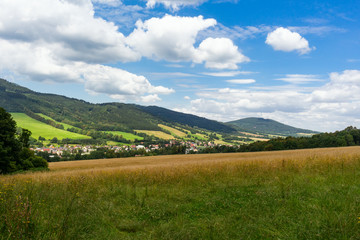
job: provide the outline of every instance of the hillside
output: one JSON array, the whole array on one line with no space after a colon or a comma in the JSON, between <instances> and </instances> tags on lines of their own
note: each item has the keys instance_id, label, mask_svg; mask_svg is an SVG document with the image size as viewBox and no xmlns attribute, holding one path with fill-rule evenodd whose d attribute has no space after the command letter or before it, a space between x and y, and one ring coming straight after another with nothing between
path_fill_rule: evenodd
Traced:
<instances>
[{"instance_id":1,"label":"hillside","mask_svg":"<svg viewBox=\"0 0 360 240\"><path fill-rule=\"evenodd\" d=\"M192 127L196 126L210 131L223 132L234 132L234 129L222 123L188 114L185 114L157 107L145 107L133 104L113 103L94 104L81 100L53 94L38 93L0 78L0 106L4 108L9 112L25 113L33 117L34 113L41 113L53 119L58 122L68 124L81 129L91 129L99 131L120 131L131 132L136 129L139 130L160 131L162 130L157 124L167 123L169 124L178 123Z\"/></svg>"},{"instance_id":2,"label":"hillside","mask_svg":"<svg viewBox=\"0 0 360 240\"><path fill-rule=\"evenodd\" d=\"M30 117L23 113L12 113L11 115L16 122L19 127L27 129L31 129L32 135L33 138L38 139L40 136L46 139L52 139L55 137L58 139L62 139L66 138L73 139L89 139L92 137L84 135L67 131L65 130L59 129L52 126L36 120Z\"/></svg>"},{"instance_id":3,"label":"hillside","mask_svg":"<svg viewBox=\"0 0 360 240\"><path fill-rule=\"evenodd\" d=\"M287 125L281 123L270 119L256 118L245 118L235 121L227 122L228 125L233 127L237 129L238 131L242 131L263 134L269 134L289 136L296 136L302 134L314 134L318 132L309 130L297 128Z\"/></svg>"},{"instance_id":4,"label":"hillside","mask_svg":"<svg viewBox=\"0 0 360 240\"><path fill-rule=\"evenodd\" d=\"M216 121L210 121L206 118L195 116L190 114L186 114L174 111L159 107L155 106L150 106L146 107L140 106L141 109L155 117L156 117L166 122L172 122L190 126L191 127L197 127L208 130L216 132L221 132L230 133L236 130L232 127Z\"/></svg>"}]
</instances>

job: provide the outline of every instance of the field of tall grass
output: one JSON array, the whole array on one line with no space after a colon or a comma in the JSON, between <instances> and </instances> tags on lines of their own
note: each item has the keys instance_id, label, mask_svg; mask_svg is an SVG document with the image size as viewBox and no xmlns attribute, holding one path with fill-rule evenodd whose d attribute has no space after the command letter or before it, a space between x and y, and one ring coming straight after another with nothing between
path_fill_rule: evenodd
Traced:
<instances>
[{"instance_id":1,"label":"field of tall grass","mask_svg":"<svg viewBox=\"0 0 360 240\"><path fill-rule=\"evenodd\" d=\"M179 155L50 163L50 171L0 176L0 239L360 239L360 147L348 147L346 148L335 148L269 152L198 155Z\"/></svg>"}]
</instances>

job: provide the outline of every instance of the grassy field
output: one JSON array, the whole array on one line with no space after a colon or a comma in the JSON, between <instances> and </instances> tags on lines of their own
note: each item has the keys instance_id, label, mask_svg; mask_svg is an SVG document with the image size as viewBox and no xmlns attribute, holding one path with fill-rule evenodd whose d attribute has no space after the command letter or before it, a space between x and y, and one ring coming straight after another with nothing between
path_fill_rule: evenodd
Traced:
<instances>
[{"instance_id":1,"label":"grassy field","mask_svg":"<svg viewBox=\"0 0 360 240\"><path fill-rule=\"evenodd\" d=\"M169 140L171 139L175 139L175 137L166 133L165 133L161 131L157 131L143 130L134 130L138 133L144 133L150 136L152 136L152 135L161 139Z\"/></svg>"},{"instance_id":2,"label":"grassy field","mask_svg":"<svg viewBox=\"0 0 360 240\"><path fill-rule=\"evenodd\" d=\"M170 132L174 135L178 136L178 137L182 138L186 137L187 133L186 133L174 128L161 124L158 124L158 126Z\"/></svg>"},{"instance_id":3,"label":"grassy field","mask_svg":"<svg viewBox=\"0 0 360 240\"><path fill-rule=\"evenodd\" d=\"M123 137L124 138L128 140L133 141L137 139L137 140L141 140L144 138L139 136L138 136L134 134L120 131L105 131L105 133L110 133L114 135L118 135Z\"/></svg>"},{"instance_id":4,"label":"grassy field","mask_svg":"<svg viewBox=\"0 0 360 240\"><path fill-rule=\"evenodd\" d=\"M56 128L36 120L30 117L23 113L11 113L12 117L16 121L18 126L29 130L33 133L32 134L31 136L36 139L40 136L41 136L47 139L51 139L55 137L59 139L67 138L74 139L87 139L92 138L88 136L75 133L69 132L65 130L58 129Z\"/></svg>"},{"instance_id":5,"label":"grassy field","mask_svg":"<svg viewBox=\"0 0 360 240\"><path fill-rule=\"evenodd\" d=\"M40 116L46 119L49 119L55 122L55 123L63 125L65 130L69 128L74 128L78 130L79 130L81 129L68 124L56 121L53 119L52 118L40 113L41 114L37 114Z\"/></svg>"},{"instance_id":6,"label":"grassy field","mask_svg":"<svg viewBox=\"0 0 360 240\"><path fill-rule=\"evenodd\" d=\"M360 239L360 147L348 147L308 150L225 154L165 156L50 163L50 171L6 176L0 176L0 239Z\"/></svg>"}]
</instances>

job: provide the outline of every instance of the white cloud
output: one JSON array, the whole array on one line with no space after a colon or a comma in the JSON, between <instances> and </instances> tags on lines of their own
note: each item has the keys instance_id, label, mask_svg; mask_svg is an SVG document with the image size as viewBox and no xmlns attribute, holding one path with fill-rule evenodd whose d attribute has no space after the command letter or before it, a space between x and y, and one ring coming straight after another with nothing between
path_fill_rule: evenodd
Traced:
<instances>
[{"instance_id":1,"label":"white cloud","mask_svg":"<svg viewBox=\"0 0 360 240\"><path fill-rule=\"evenodd\" d=\"M341 73L334 72L330 74L330 79L331 81L322 87L314 91L311 97L313 102L342 103L351 102L355 103L360 101L360 97L358 93L360 92L360 70L346 70Z\"/></svg>"},{"instance_id":2,"label":"white cloud","mask_svg":"<svg viewBox=\"0 0 360 240\"><path fill-rule=\"evenodd\" d=\"M184 96L185 101L186 100L189 100L192 99L188 96Z\"/></svg>"},{"instance_id":3,"label":"white cloud","mask_svg":"<svg viewBox=\"0 0 360 240\"><path fill-rule=\"evenodd\" d=\"M197 63L205 62L205 66L208 68L221 69L236 69L238 68L237 64L250 61L250 59L239 52L237 46L235 46L231 40L227 38L207 38L200 44L196 52L194 61Z\"/></svg>"},{"instance_id":4,"label":"white cloud","mask_svg":"<svg viewBox=\"0 0 360 240\"><path fill-rule=\"evenodd\" d=\"M205 72L201 74L211 76L218 77L233 77L239 75L246 75L255 73L256 72L244 71L229 71L225 72Z\"/></svg>"},{"instance_id":5,"label":"white cloud","mask_svg":"<svg viewBox=\"0 0 360 240\"><path fill-rule=\"evenodd\" d=\"M34 44L41 44L42 46L58 44L58 48L54 50L53 54L67 60L78 60L98 63L102 62L121 61L125 62L138 60L141 56L128 47L125 43L125 38L115 25L100 18L95 18L93 8L91 1L83 0L79 1L40 0L36 1L16 0L5 0L0 2L0 21L3 27L0 30L0 38L13 42L24 42Z\"/></svg>"},{"instance_id":6,"label":"white cloud","mask_svg":"<svg viewBox=\"0 0 360 240\"><path fill-rule=\"evenodd\" d=\"M273 47L274 50L287 52L296 51L300 54L304 54L308 53L312 50L309 46L309 45L308 41L299 34L297 32L293 32L288 29L281 27L279 27L274 31L268 34L265 43Z\"/></svg>"},{"instance_id":7,"label":"white cloud","mask_svg":"<svg viewBox=\"0 0 360 240\"><path fill-rule=\"evenodd\" d=\"M174 91L162 86L153 86L145 77L136 75L117 68L101 65L110 62L124 62L140 60L141 55L130 48L125 42L125 37L114 24L95 17L92 2L88 0L39 0L35 1L19 0L5 0L0 2L0 71L9 72L26 77L34 81L75 82L84 83L86 90L93 93L102 93L126 100L145 101L161 99L156 94L168 94ZM104 3L115 3L115 1L100 1Z\"/></svg>"},{"instance_id":8,"label":"white cloud","mask_svg":"<svg viewBox=\"0 0 360 240\"><path fill-rule=\"evenodd\" d=\"M104 5L114 6L118 6L122 4L121 0L92 0L93 3L106 4Z\"/></svg>"},{"instance_id":9,"label":"white cloud","mask_svg":"<svg viewBox=\"0 0 360 240\"><path fill-rule=\"evenodd\" d=\"M201 16L195 17L183 17L166 15L161 18L154 17L144 22L140 20L136 23L136 28L127 38L126 43L147 58L158 60L163 60L175 62L187 61L191 61L195 63L205 63L205 67L219 69L238 69L237 64L248 61L250 59L240 53L237 46L235 46L231 40L227 38L208 38L201 42L198 48L194 47L199 32L215 25L216 19L205 19Z\"/></svg>"},{"instance_id":10,"label":"white cloud","mask_svg":"<svg viewBox=\"0 0 360 240\"><path fill-rule=\"evenodd\" d=\"M197 92L198 98L191 101L190 107L180 109L186 112L221 121L226 121L235 120L240 118L253 116L269 118L298 127L322 131L329 131L340 130L350 125L359 126L360 122L360 83L360 70L346 70L342 72L335 72L330 74L328 83L314 89L301 91L302 88L278 89L274 88L265 90L221 88L222 89L208 89Z\"/></svg>"},{"instance_id":11,"label":"white cloud","mask_svg":"<svg viewBox=\"0 0 360 240\"><path fill-rule=\"evenodd\" d=\"M171 9L174 11L180 10L179 9L180 7L191 6L197 6L208 0L146 0L147 2L147 6L148 8L152 8L155 7L156 4L163 4L166 8Z\"/></svg>"},{"instance_id":12,"label":"white cloud","mask_svg":"<svg viewBox=\"0 0 360 240\"><path fill-rule=\"evenodd\" d=\"M143 22L140 19L136 24L136 29L131 33L127 39L128 44L130 45L144 56L151 59L160 60L164 59L164 60L177 62L182 61L191 61L193 57L195 50L194 46L198 32L202 30L215 25L217 20L213 19L205 19L201 16L195 17L181 17L166 15L162 18L152 18Z\"/></svg>"},{"instance_id":13,"label":"white cloud","mask_svg":"<svg viewBox=\"0 0 360 240\"><path fill-rule=\"evenodd\" d=\"M151 103L156 102L161 100L158 96L157 94L153 94L151 95L143 96L141 97L141 101L145 103Z\"/></svg>"},{"instance_id":14,"label":"white cloud","mask_svg":"<svg viewBox=\"0 0 360 240\"><path fill-rule=\"evenodd\" d=\"M232 79L230 80L226 80L226 82L236 84L249 84L254 83L257 81L253 79Z\"/></svg>"},{"instance_id":15,"label":"white cloud","mask_svg":"<svg viewBox=\"0 0 360 240\"><path fill-rule=\"evenodd\" d=\"M151 85L149 81L143 76L139 76L120 69L101 65L97 65L95 66L91 65L84 69L83 72L84 77L86 80L85 86L88 91L98 93L103 93L107 94L116 99L127 100L133 100L150 101L150 99L155 100L155 99L160 100L157 94L169 94L174 92L174 90L160 86L155 86ZM153 95L142 96L149 93Z\"/></svg>"},{"instance_id":16,"label":"white cloud","mask_svg":"<svg viewBox=\"0 0 360 240\"><path fill-rule=\"evenodd\" d=\"M285 77L276 79L277 80L288 82L294 84L304 84L313 82L317 82L322 81L318 75L304 74L287 74Z\"/></svg>"}]
</instances>

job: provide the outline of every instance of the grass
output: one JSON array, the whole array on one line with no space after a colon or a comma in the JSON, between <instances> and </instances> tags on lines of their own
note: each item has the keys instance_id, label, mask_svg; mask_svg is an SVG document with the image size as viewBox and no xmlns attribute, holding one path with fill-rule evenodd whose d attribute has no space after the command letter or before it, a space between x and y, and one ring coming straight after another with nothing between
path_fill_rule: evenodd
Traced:
<instances>
[{"instance_id":1,"label":"grass","mask_svg":"<svg viewBox=\"0 0 360 240\"><path fill-rule=\"evenodd\" d=\"M186 133L175 128L170 127L162 124L158 124L158 126L172 133L172 134L181 138L183 138L187 136L187 133Z\"/></svg>"},{"instance_id":2,"label":"grass","mask_svg":"<svg viewBox=\"0 0 360 240\"><path fill-rule=\"evenodd\" d=\"M75 129L80 130L80 128L75 127L71 125L61 122L59 122L53 119L52 118L40 113L38 115L46 119L49 119L58 124L59 124L63 125L65 130L70 128L74 128Z\"/></svg>"},{"instance_id":3,"label":"grass","mask_svg":"<svg viewBox=\"0 0 360 240\"><path fill-rule=\"evenodd\" d=\"M360 219L360 147L322 149L252 153L166 156L50 163L51 172L31 173L8 176L0 176L0 239L360 239Z\"/></svg>"},{"instance_id":4,"label":"grass","mask_svg":"<svg viewBox=\"0 0 360 240\"><path fill-rule=\"evenodd\" d=\"M110 133L114 135L118 135L121 136L127 140L133 141L136 140L142 140L143 138L143 137L135 135L135 134L119 131L105 131L105 133Z\"/></svg>"},{"instance_id":5,"label":"grass","mask_svg":"<svg viewBox=\"0 0 360 240\"><path fill-rule=\"evenodd\" d=\"M33 133L32 134L31 136L36 139L40 136L41 136L47 139L51 139L55 137L59 139L67 138L74 139L87 139L91 138L91 137L84 135L79 134L70 132L56 128L36 120L30 117L23 113L11 113L12 117L16 121L18 126L29 130Z\"/></svg>"},{"instance_id":6,"label":"grass","mask_svg":"<svg viewBox=\"0 0 360 240\"><path fill-rule=\"evenodd\" d=\"M134 130L138 133L144 133L150 136L152 136L152 135L161 139L169 140L171 139L175 139L175 137L169 134L165 133L161 131L157 131L143 130Z\"/></svg>"}]
</instances>

